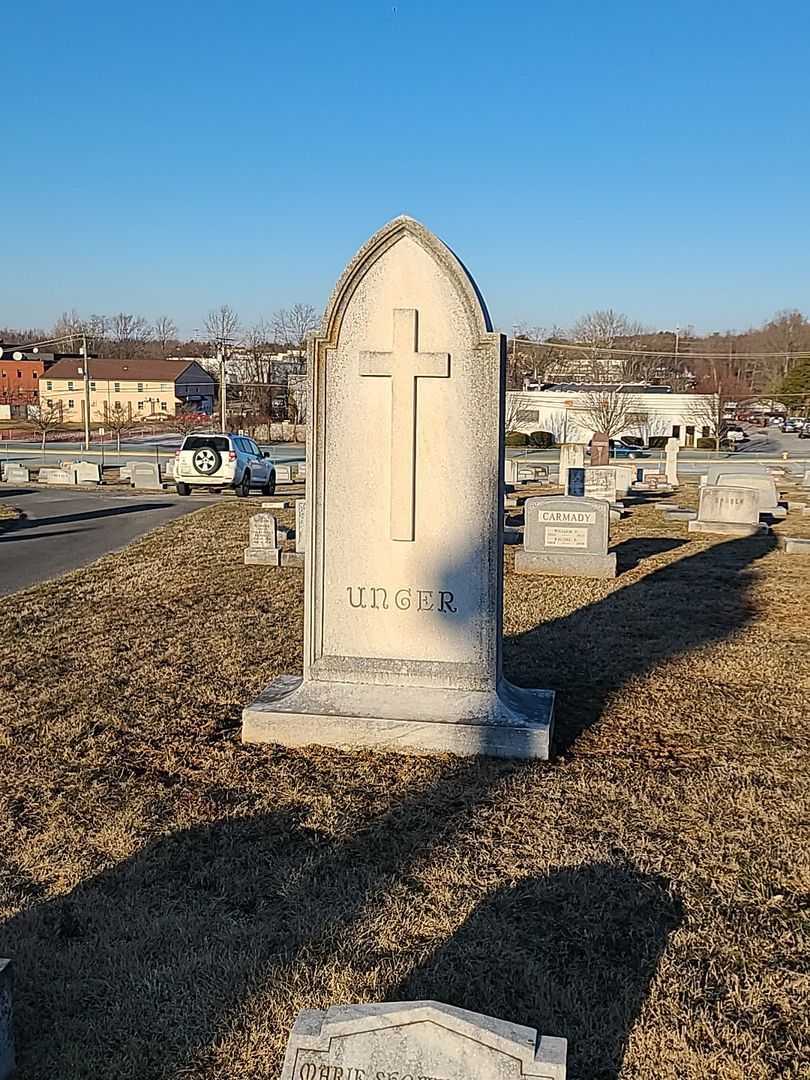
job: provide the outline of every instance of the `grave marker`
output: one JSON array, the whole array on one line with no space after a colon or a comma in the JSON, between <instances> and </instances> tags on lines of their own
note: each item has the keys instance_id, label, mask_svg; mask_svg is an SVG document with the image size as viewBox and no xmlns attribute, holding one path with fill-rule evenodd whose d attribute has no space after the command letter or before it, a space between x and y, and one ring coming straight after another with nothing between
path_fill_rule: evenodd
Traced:
<instances>
[{"instance_id":1,"label":"grave marker","mask_svg":"<svg viewBox=\"0 0 810 1080\"><path fill-rule=\"evenodd\" d=\"M164 490L161 482L159 466L152 462L131 462L129 466L130 470L130 481L133 488L144 490Z\"/></svg>"},{"instance_id":2,"label":"grave marker","mask_svg":"<svg viewBox=\"0 0 810 1080\"><path fill-rule=\"evenodd\" d=\"M759 513L782 518L786 516L786 509L778 504L778 491L772 477L753 474L738 474L730 471L726 473L719 473L715 484L725 487L737 487L753 489L758 492L759 506Z\"/></svg>"},{"instance_id":3,"label":"grave marker","mask_svg":"<svg viewBox=\"0 0 810 1080\"><path fill-rule=\"evenodd\" d=\"M476 287L457 257L423 226L409 218L397 218L372 237L347 267L333 294L319 333L310 337L308 371L311 420L309 429L303 680L278 679L243 715L243 737L249 741L372 747L547 758L553 705L551 691L517 689L502 678L502 521L492 510L502 503L504 338L494 332ZM362 519L362 531L346 525Z\"/></svg>"},{"instance_id":4,"label":"grave marker","mask_svg":"<svg viewBox=\"0 0 810 1080\"><path fill-rule=\"evenodd\" d=\"M5 483L21 483L26 484L30 482L30 473L28 467L15 463L10 463L5 466Z\"/></svg>"},{"instance_id":5,"label":"grave marker","mask_svg":"<svg viewBox=\"0 0 810 1080\"><path fill-rule=\"evenodd\" d=\"M677 465L680 446L679 438L672 437L667 439L665 448L666 452L666 465L665 469L667 481L674 487L678 485L678 480Z\"/></svg>"},{"instance_id":6,"label":"grave marker","mask_svg":"<svg viewBox=\"0 0 810 1080\"><path fill-rule=\"evenodd\" d=\"M101 480L100 466L93 462L78 461L72 467L74 478L74 483L78 484L83 483L90 483L99 484Z\"/></svg>"},{"instance_id":7,"label":"grave marker","mask_svg":"<svg viewBox=\"0 0 810 1080\"><path fill-rule=\"evenodd\" d=\"M274 515L266 513L253 514L249 520L249 546L244 551L244 565L269 565L276 566L280 565L281 552L278 545L277 522Z\"/></svg>"},{"instance_id":8,"label":"grave marker","mask_svg":"<svg viewBox=\"0 0 810 1080\"><path fill-rule=\"evenodd\" d=\"M596 578L611 578L616 576L616 553L608 554L609 522L610 506L603 500L565 496L529 497L524 506L525 523L523 548L515 554L515 571L522 574L557 576L576 576Z\"/></svg>"},{"instance_id":9,"label":"grave marker","mask_svg":"<svg viewBox=\"0 0 810 1080\"><path fill-rule=\"evenodd\" d=\"M605 500L612 504L616 502L617 496L616 478L615 469L611 466L607 467L599 466L590 466L585 468L584 494L586 498Z\"/></svg>"},{"instance_id":10,"label":"grave marker","mask_svg":"<svg viewBox=\"0 0 810 1080\"><path fill-rule=\"evenodd\" d=\"M716 533L738 536L748 536L768 531L767 526L759 526L759 492L753 488L732 487L716 485L705 485L700 491L698 516L696 520L689 521L688 528L690 532Z\"/></svg>"},{"instance_id":11,"label":"grave marker","mask_svg":"<svg viewBox=\"0 0 810 1080\"><path fill-rule=\"evenodd\" d=\"M584 467L585 454L585 445L578 443L563 443L560 447L559 482L565 492L568 490L568 474L570 469L575 468L579 469Z\"/></svg>"},{"instance_id":12,"label":"grave marker","mask_svg":"<svg viewBox=\"0 0 810 1080\"><path fill-rule=\"evenodd\" d=\"M276 483L278 484L282 483L289 484L293 482L292 469L291 465L287 464L275 464Z\"/></svg>"},{"instance_id":13,"label":"grave marker","mask_svg":"<svg viewBox=\"0 0 810 1080\"><path fill-rule=\"evenodd\" d=\"M591 449L590 462L592 466L605 466L609 465L610 444L608 435L603 432L595 432L591 441Z\"/></svg>"},{"instance_id":14,"label":"grave marker","mask_svg":"<svg viewBox=\"0 0 810 1080\"><path fill-rule=\"evenodd\" d=\"M39 469L38 482L50 485L68 485L72 486L75 484L73 471L65 468L57 467L45 467Z\"/></svg>"},{"instance_id":15,"label":"grave marker","mask_svg":"<svg viewBox=\"0 0 810 1080\"><path fill-rule=\"evenodd\" d=\"M571 496L580 497L584 497L585 493L585 467L568 467L568 473L567 494Z\"/></svg>"},{"instance_id":16,"label":"grave marker","mask_svg":"<svg viewBox=\"0 0 810 1080\"><path fill-rule=\"evenodd\" d=\"M304 1010L298 1014L288 1042L280 1080L474 1080L566 1080L567 1040L538 1034L536 1029L503 1021L430 1000L332 1007L327 1010Z\"/></svg>"}]
</instances>

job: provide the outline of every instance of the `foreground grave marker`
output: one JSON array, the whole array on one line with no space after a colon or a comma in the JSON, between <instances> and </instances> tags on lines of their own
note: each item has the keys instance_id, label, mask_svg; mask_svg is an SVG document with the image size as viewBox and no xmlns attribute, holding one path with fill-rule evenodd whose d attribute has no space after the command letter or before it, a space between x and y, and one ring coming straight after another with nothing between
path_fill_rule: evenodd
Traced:
<instances>
[{"instance_id":1,"label":"foreground grave marker","mask_svg":"<svg viewBox=\"0 0 810 1080\"><path fill-rule=\"evenodd\" d=\"M549 496L529 498L525 505L524 547L515 554L515 572L528 575L573 576L597 578L611 578L616 576L616 553L608 554L609 521L610 507L605 501L578 497Z\"/></svg>"},{"instance_id":2,"label":"foreground grave marker","mask_svg":"<svg viewBox=\"0 0 810 1080\"><path fill-rule=\"evenodd\" d=\"M275 516L267 513L260 513L252 516L249 521L249 546L244 551L244 565L267 565L276 566L280 565L281 552L278 546L277 523Z\"/></svg>"},{"instance_id":3,"label":"foreground grave marker","mask_svg":"<svg viewBox=\"0 0 810 1080\"><path fill-rule=\"evenodd\" d=\"M447 751L523 757L548 757L553 693L514 688L502 678L502 523L492 508L502 504L504 338L494 332L476 286L451 251L419 223L400 217L375 234L348 266L335 289L319 333L310 339L309 369L311 414L306 532L304 676L291 687L290 679L275 682L243 714L243 737L249 741ZM345 522L363 518L361 535Z\"/></svg>"},{"instance_id":4,"label":"foreground grave marker","mask_svg":"<svg viewBox=\"0 0 810 1080\"><path fill-rule=\"evenodd\" d=\"M325 1010L304 1010L298 1015L287 1046L281 1080L495 1080L566 1080L566 1039L539 1035L536 1029L491 1018L484 1015L430 1001L339 1006Z\"/></svg>"}]
</instances>

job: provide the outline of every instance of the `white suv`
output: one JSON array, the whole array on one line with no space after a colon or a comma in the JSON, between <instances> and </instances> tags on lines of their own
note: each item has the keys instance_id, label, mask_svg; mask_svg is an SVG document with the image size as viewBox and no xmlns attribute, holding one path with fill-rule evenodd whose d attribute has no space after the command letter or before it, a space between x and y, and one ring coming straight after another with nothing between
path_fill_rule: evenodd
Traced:
<instances>
[{"instance_id":1,"label":"white suv","mask_svg":"<svg viewBox=\"0 0 810 1080\"><path fill-rule=\"evenodd\" d=\"M246 436L226 434L192 434L186 436L176 456L174 468L174 477L177 493L182 496L189 495L192 489L198 487L216 488L233 487L238 497L248 497L251 488L259 488L264 495L272 495L275 489L276 477L274 465L268 454L263 453L254 441Z\"/></svg>"}]
</instances>

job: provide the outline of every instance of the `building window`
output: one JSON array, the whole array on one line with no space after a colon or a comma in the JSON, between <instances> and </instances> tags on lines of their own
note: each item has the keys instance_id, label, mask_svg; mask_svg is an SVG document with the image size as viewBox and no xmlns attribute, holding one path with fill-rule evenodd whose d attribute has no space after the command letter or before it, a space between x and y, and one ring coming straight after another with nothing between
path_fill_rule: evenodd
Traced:
<instances>
[{"instance_id":1,"label":"building window","mask_svg":"<svg viewBox=\"0 0 810 1080\"><path fill-rule=\"evenodd\" d=\"M46 381L46 390L51 391L52 389L52 382L50 381Z\"/></svg>"},{"instance_id":2,"label":"building window","mask_svg":"<svg viewBox=\"0 0 810 1080\"><path fill-rule=\"evenodd\" d=\"M114 385L114 391L116 394L120 393L120 382L115 382Z\"/></svg>"},{"instance_id":3,"label":"building window","mask_svg":"<svg viewBox=\"0 0 810 1080\"><path fill-rule=\"evenodd\" d=\"M38 378L38 374L37 372L33 372L32 375L34 380L37 380Z\"/></svg>"},{"instance_id":4,"label":"building window","mask_svg":"<svg viewBox=\"0 0 810 1080\"><path fill-rule=\"evenodd\" d=\"M710 426L703 426L702 431L701 438L711 438L710 430Z\"/></svg>"},{"instance_id":5,"label":"building window","mask_svg":"<svg viewBox=\"0 0 810 1080\"><path fill-rule=\"evenodd\" d=\"M161 403L161 408L163 412L167 411L167 402L163 401Z\"/></svg>"},{"instance_id":6,"label":"building window","mask_svg":"<svg viewBox=\"0 0 810 1080\"><path fill-rule=\"evenodd\" d=\"M96 383L93 379L90 383L90 387L92 391L96 391Z\"/></svg>"},{"instance_id":7,"label":"building window","mask_svg":"<svg viewBox=\"0 0 810 1080\"><path fill-rule=\"evenodd\" d=\"M74 382L71 380L72 381L68 381L68 389L69 391L73 391L75 389Z\"/></svg>"},{"instance_id":8,"label":"building window","mask_svg":"<svg viewBox=\"0 0 810 1080\"><path fill-rule=\"evenodd\" d=\"M68 402L68 408L73 409L75 405L74 399L69 399Z\"/></svg>"},{"instance_id":9,"label":"building window","mask_svg":"<svg viewBox=\"0 0 810 1080\"><path fill-rule=\"evenodd\" d=\"M168 384L164 382L161 382L160 387L161 391L164 391L168 389Z\"/></svg>"},{"instance_id":10,"label":"building window","mask_svg":"<svg viewBox=\"0 0 810 1080\"><path fill-rule=\"evenodd\" d=\"M673 425L672 430L672 438L679 438L681 433L680 425Z\"/></svg>"},{"instance_id":11,"label":"building window","mask_svg":"<svg viewBox=\"0 0 810 1080\"><path fill-rule=\"evenodd\" d=\"M144 405L144 401L140 401L137 403L137 407L138 411L143 411Z\"/></svg>"},{"instance_id":12,"label":"building window","mask_svg":"<svg viewBox=\"0 0 810 1080\"><path fill-rule=\"evenodd\" d=\"M16 375L17 379L21 379L22 377L22 372L21 370L17 370Z\"/></svg>"},{"instance_id":13,"label":"building window","mask_svg":"<svg viewBox=\"0 0 810 1080\"><path fill-rule=\"evenodd\" d=\"M516 418L515 417L517 423L539 423L540 414L538 409L523 409L517 411Z\"/></svg>"},{"instance_id":14,"label":"building window","mask_svg":"<svg viewBox=\"0 0 810 1080\"><path fill-rule=\"evenodd\" d=\"M137 391L139 392L143 392L144 390L144 386L143 382L138 382L137 387Z\"/></svg>"}]
</instances>

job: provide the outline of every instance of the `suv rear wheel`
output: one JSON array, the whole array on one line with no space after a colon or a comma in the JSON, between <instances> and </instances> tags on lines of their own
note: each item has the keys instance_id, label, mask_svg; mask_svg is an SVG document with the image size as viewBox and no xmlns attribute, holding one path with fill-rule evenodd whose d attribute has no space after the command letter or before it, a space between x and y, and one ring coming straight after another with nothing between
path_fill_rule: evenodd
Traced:
<instances>
[{"instance_id":1,"label":"suv rear wheel","mask_svg":"<svg viewBox=\"0 0 810 1080\"><path fill-rule=\"evenodd\" d=\"M276 484L276 477L275 470L272 470L267 483L261 489L263 495L268 497L274 495Z\"/></svg>"},{"instance_id":2,"label":"suv rear wheel","mask_svg":"<svg viewBox=\"0 0 810 1080\"><path fill-rule=\"evenodd\" d=\"M191 488L188 484L181 482L176 482L176 489L178 496L187 496L191 494Z\"/></svg>"},{"instance_id":3,"label":"suv rear wheel","mask_svg":"<svg viewBox=\"0 0 810 1080\"><path fill-rule=\"evenodd\" d=\"M249 496L250 492L250 474L248 470L245 470L240 483L236 488L236 493L237 497L244 498Z\"/></svg>"},{"instance_id":4,"label":"suv rear wheel","mask_svg":"<svg viewBox=\"0 0 810 1080\"><path fill-rule=\"evenodd\" d=\"M206 476L212 475L220 468L222 461L220 452L215 448L211 446L202 446L195 451L193 455L192 462L195 470L200 474Z\"/></svg>"}]
</instances>

